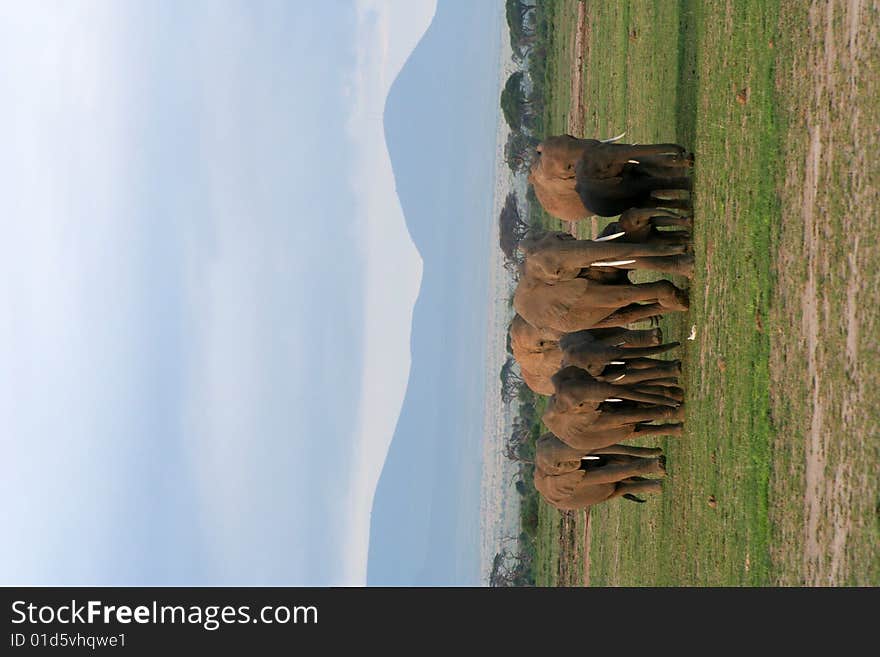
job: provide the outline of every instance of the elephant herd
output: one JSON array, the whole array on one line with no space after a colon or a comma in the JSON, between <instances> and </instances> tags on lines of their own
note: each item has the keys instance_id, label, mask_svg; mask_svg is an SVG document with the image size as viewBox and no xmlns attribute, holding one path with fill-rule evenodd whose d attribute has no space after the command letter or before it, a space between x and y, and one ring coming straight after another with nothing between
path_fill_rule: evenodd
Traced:
<instances>
[{"instance_id":1,"label":"elephant herd","mask_svg":"<svg viewBox=\"0 0 880 657\"><path fill-rule=\"evenodd\" d=\"M692 221L689 172L694 157L677 144L632 145L564 136L549 137L540 144L528 179L545 211L568 222L592 216L619 216L594 240L579 240L564 232L534 231L521 242L522 260L513 301L516 313L509 327L511 349L529 389L550 398L542 419L549 432L536 442L534 486L549 503L562 510L580 509L617 497L643 502L639 495L660 492L660 481L646 476L666 474L662 449L629 446L620 443L634 438L680 435L684 424L683 391L678 384L682 362L655 358L679 346L679 342L663 343L660 328L637 330L627 327L634 322L688 309L688 293L667 280L632 284L628 271L640 269L692 278L695 263L690 244Z\"/></svg>"}]
</instances>

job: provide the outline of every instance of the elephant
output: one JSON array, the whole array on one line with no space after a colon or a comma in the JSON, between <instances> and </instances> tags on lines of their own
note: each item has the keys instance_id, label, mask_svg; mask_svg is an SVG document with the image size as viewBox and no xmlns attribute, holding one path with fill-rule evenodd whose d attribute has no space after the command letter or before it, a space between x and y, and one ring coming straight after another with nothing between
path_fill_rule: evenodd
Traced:
<instances>
[{"instance_id":1,"label":"elephant","mask_svg":"<svg viewBox=\"0 0 880 657\"><path fill-rule=\"evenodd\" d=\"M599 213L589 209L577 187L577 165L587 153L592 155L582 169L589 188L589 175L599 173L599 165L605 162L606 178L666 180L656 190L678 189L682 181L681 172L692 165L692 157L684 156L681 147L675 145L671 155L660 149L663 154L651 154L645 149L658 148L610 144L613 140L577 139L569 134L546 138L537 148L537 156L530 170L528 178L542 207L549 213L565 221L576 221ZM631 207L638 205L672 206L687 208L687 204L675 199L665 201L655 196L642 203L632 203ZM624 160L625 166L618 171L607 163L615 163L618 156L629 155ZM631 149L638 149L640 159L637 163L629 162ZM614 188L613 182L605 182L604 187ZM612 190L612 195L619 195L620 190ZM620 211L605 216L618 215Z\"/></svg>"},{"instance_id":2,"label":"elephant","mask_svg":"<svg viewBox=\"0 0 880 657\"><path fill-rule=\"evenodd\" d=\"M616 239L623 242L682 244L689 244L691 237L692 218L661 209L649 208L632 208L622 213L617 221L608 223L597 239ZM662 273L677 274L691 279L694 274L694 255L690 253L684 255L672 257L649 257L639 258L637 263L622 263L612 267L604 266L592 266L581 275L597 281L609 284L616 283L630 283L628 269L648 269ZM685 230L661 231L656 229L662 226L674 226L687 228Z\"/></svg>"},{"instance_id":3,"label":"elephant","mask_svg":"<svg viewBox=\"0 0 880 657\"><path fill-rule=\"evenodd\" d=\"M592 329L571 334L562 334L558 331L533 327L520 316L515 315L509 326L510 346L515 360L519 364L523 380L533 392L549 396L555 392L550 378L562 367L565 351L561 346L563 342L577 354L584 351L582 344L586 342L598 349L609 348L609 361L617 357L617 350L623 350L627 366L640 371L622 380L628 383L635 381L637 373L639 381L655 378L646 374L649 366L673 367L678 361L663 361L639 357L645 352L639 348L658 347L663 339L661 329L631 330L622 328ZM672 370L666 370L665 376L676 375Z\"/></svg>"},{"instance_id":4,"label":"elephant","mask_svg":"<svg viewBox=\"0 0 880 657\"><path fill-rule=\"evenodd\" d=\"M687 253L687 243L680 240L659 238L650 232L650 225L645 231L635 218L623 224L632 231L632 238L623 230L596 240L579 240L570 234L559 231L537 231L521 242L520 247L524 253L523 272L527 275L550 281L567 280L578 277L585 277L605 282L589 274L593 268L648 269L664 273L672 273L693 277L693 256ZM635 237L636 230L642 231L652 242L639 242Z\"/></svg>"},{"instance_id":5,"label":"elephant","mask_svg":"<svg viewBox=\"0 0 880 657\"><path fill-rule=\"evenodd\" d=\"M514 357L519 365L527 384L536 392L549 395L554 393L550 377L560 369L563 355L559 340L570 340L566 335L552 329L537 328L528 323L520 315L515 315L509 326L510 345ZM607 329L591 329L587 331L589 338L599 345L625 349L660 345L662 338L661 329L637 330L630 330L622 328L611 328ZM541 388L549 392L537 391L528 379L542 379Z\"/></svg>"},{"instance_id":6,"label":"elephant","mask_svg":"<svg viewBox=\"0 0 880 657\"><path fill-rule=\"evenodd\" d=\"M665 379L679 376L681 372L681 361L668 361L650 358L680 346L680 342L672 342L665 344L642 348L624 347L598 340L588 331L580 331L563 336L559 342L559 348L562 353L561 367L576 366L586 371L597 380L617 384L640 383L657 379Z\"/></svg>"},{"instance_id":7,"label":"elephant","mask_svg":"<svg viewBox=\"0 0 880 657\"><path fill-rule=\"evenodd\" d=\"M565 333L569 333L585 329L624 326L629 323L671 311L686 311L688 307L687 293L667 280L637 284L604 284L584 278L556 281L546 281L534 276L522 275L514 294L514 307L517 313L534 326L544 327Z\"/></svg>"},{"instance_id":8,"label":"elephant","mask_svg":"<svg viewBox=\"0 0 880 657\"><path fill-rule=\"evenodd\" d=\"M631 208L665 205L681 206L692 186L691 179L683 174L692 163L692 159L685 155L685 149L677 144L632 145L603 143L592 140L579 140L588 143L583 145L580 157L574 165L575 188L585 208L594 214L602 216L615 216Z\"/></svg>"},{"instance_id":9,"label":"elephant","mask_svg":"<svg viewBox=\"0 0 880 657\"><path fill-rule=\"evenodd\" d=\"M638 502L644 502L636 494L658 493L662 490L660 480L647 480L642 475L666 475L665 459L662 455L651 458L614 454L601 456L598 463L582 462L578 469L561 474L549 475L536 466L534 473L534 484L536 489L548 503L560 510L578 510L619 497Z\"/></svg>"},{"instance_id":10,"label":"elephant","mask_svg":"<svg viewBox=\"0 0 880 657\"><path fill-rule=\"evenodd\" d=\"M552 377L555 393L550 399L542 419L545 426L568 445L577 449L597 449L632 438L650 435L681 435L684 410L682 405L683 395L678 388L652 385L615 385L599 381L584 370L573 366L566 366ZM648 425L652 421L674 422L666 425ZM624 400L639 402L648 406L628 403Z\"/></svg>"},{"instance_id":11,"label":"elephant","mask_svg":"<svg viewBox=\"0 0 880 657\"><path fill-rule=\"evenodd\" d=\"M553 434L548 432L537 439L535 447L535 467L550 475L557 475L578 470L584 458L590 456L608 455L612 454L645 457L656 457L663 453L662 448L649 448L615 444L593 450L576 449L566 444Z\"/></svg>"}]
</instances>

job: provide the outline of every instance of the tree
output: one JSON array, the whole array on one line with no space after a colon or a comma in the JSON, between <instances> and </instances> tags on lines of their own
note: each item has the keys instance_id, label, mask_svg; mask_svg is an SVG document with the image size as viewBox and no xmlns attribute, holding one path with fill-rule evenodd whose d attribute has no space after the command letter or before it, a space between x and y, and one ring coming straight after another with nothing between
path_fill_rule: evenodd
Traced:
<instances>
[{"instance_id":1,"label":"tree","mask_svg":"<svg viewBox=\"0 0 880 657\"><path fill-rule=\"evenodd\" d=\"M534 464L535 448L532 433L532 423L519 416L514 422L511 432L505 443L504 450L504 456L510 460L526 464Z\"/></svg>"},{"instance_id":2,"label":"tree","mask_svg":"<svg viewBox=\"0 0 880 657\"><path fill-rule=\"evenodd\" d=\"M518 263L516 252L519 244L529 230L529 226L520 215L515 194L511 191L507 196L499 217L499 245L508 263L515 267Z\"/></svg>"},{"instance_id":3,"label":"tree","mask_svg":"<svg viewBox=\"0 0 880 657\"><path fill-rule=\"evenodd\" d=\"M525 57L536 37L535 24L535 8L532 4L518 0L506 0L506 18L509 30L511 46L515 60L520 61Z\"/></svg>"},{"instance_id":4,"label":"tree","mask_svg":"<svg viewBox=\"0 0 880 657\"><path fill-rule=\"evenodd\" d=\"M517 398L520 388L525 384L518 370L518 366L516 362L512 357L508 357L501 369L500 373L502 401L507 404Z\"/></svg>"},{"instance_id":5,"label":"tree","mask_svg":"<svg viewBox=\"0 0 880 657\"><path fill-rule=\"evenodd\" d=\"M500 552L495 555L489 578L489 586L496 587L528 586L533 584L531 577L531 558L529 554L524 552L515 553L504 547Z\"/></svg>"},{"instance_id":6,"label":"tree","mask_svg":"<svg viewBox=\"0 0 880 657\"><path fill-rule=\"evenodd\" d=\"M506 82L501 94L500 103L503 115L510 128L515 131L528 126L532 115L532 106L523 89L524 74L522 70L512 73Z\"/></svg>"},{"instance_id":7,"label":"tree","mask_svg":"<svg viewBox=\"0 0 880 657\"><path fill-rule=\"evenodd\" d=\"M508 136L504 149L504 155L506 163L511 170L516 173L528 167L531 163L537 145L539 140L521 131L511 131Z\"/></svg>"}]
</instances>

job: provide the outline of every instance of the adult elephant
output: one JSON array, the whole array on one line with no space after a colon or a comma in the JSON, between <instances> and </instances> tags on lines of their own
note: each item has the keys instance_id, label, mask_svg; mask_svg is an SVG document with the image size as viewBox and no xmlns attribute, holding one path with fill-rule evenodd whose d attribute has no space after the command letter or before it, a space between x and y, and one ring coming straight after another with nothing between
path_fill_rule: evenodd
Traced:
<instances>
[{"instance_id":1,"label":"adult elephant","mask_svg":"<svg viewBox=\"0 0 880 657\"><path fill-rule=\"evenodd\" d=\"M650 178L667 181L658 190L676 189L681 182L682 174L692 163L692 159L680 153L678 145L657 145L650 147L613 144L611 140L578 139L570 135L561 135L548 138L538 145L536 157L530 169L528 180L543 208L552 215L566 221L576 221L598 213L585 204L582 196L577 188L577 165L585 154L592 154L588 164L584 168L584 175L595 174L595 169L604 161L607 174L616 170L608 165L616 158L638 149L641 159L637 164L624 159L625 165L619 172L629 178ZM643 205L687 207L686 203L673 199L664 202L661 198L649 198L643 203L633 203L629 206ZM646 151L659 146L675 146L676 154L649 155Z\"/></svg>"},{"instance_id":2,"label":"adult elephant","mask_svg":"<svg viewBox=\"0 0 880 657\"><path fill-rule=\"evenodd\" d=\"M560 370L552 379L555 391L542 417L545 426L568 445L577 449L597 449L632 438L650 435L681 435L684 411L681 405L683 395L678 389L646 385L615 385L599 381L580 368L569 366ZM646 424L654 421L674 423L662 425Z\"/></svg>"},{"instance_id":3,"label":"adult elephant","mask_svg":"<svg viewBox=\"0 0 880 657\"><path fill-rule=\"evenodd\" d=\"M537 439L535 447L535 467L550 475L563 474L580 469L585 458L591 456L610 455L614 454L643 457L654 457L662 455L662 448L648 448L618 444L614 444L593 450L577 449L566 444L553 434L548 432Z\"/></svg>"},{"instance_id":4,"label":"adult elephant","mask_svg":"<svg viewBox=\"0 0 880 657\"><path fill-rule=\"evenodd\" d=\"M560 368L564 354L560 346L561 339L571 341L566 335L554 330L535 327L530 324L519 315L515 315L509 326L509 332L511 351L530 387L541 394L553 394L553 388L550 379ZM588 331L590 341L596 344L622 349L657 346L663 338L660 329L640 330L630 330L622 328L592 329ZM530 379L542 379L541 391L535 389L525 375L527 371Z\"/></svg>"},{"instance_id":5,"label":"adult elephant","mask_svg":"<svg viewBox=\"0 0 880 657\"><path fill-rule=\"evenodd\" d=\"M655 235L649 230L645 230L634 215L632 220L624 217L617 233L606 230L601 238L594 240L580 240L568 233L557 231L538 231L521 241L520 248L524 254L523 269L526 274L547 281L568 280L577 277L584 277L603 282L600 278L591 275L593 268L606 267L624 269L645 269L663 273L678 274L687 277L693 277L693 256L687 253L687 240ZM637 237L642 233L651 241L639 241Z\"/></svg>"},{"instance_id":6,"label":"adult elephant","mask_svg":"<svg viewBox=\"0 0 880 657\"><path fill-rule=\"evenodd\" d=\"M651 383L655 385L674 385L681 373L681 362L677 359L672 361L657 359L650 357L667 352L679 346L678 341L654 346L637 348L621 346L610 341L597 340L589 331L580 331L563 336L559 342L559 348L562 354L561 367L574 366L585 370L599 381L620 385L626 385L636 383Z\"/></svg>"},{"instance_id":7,"label":"adult elephant","mask_svg":"<svg viewBox=\"0 0 880 657\"><path fill-rule=\"evenodd\" d=\"M520 277L514 296L514 308L528 323L566 333L592 328L622 327L629 323L671 311L686 311L688 307L687 293L667 280L637 284L605 284L585 278L575 278L567 280L545 280L537 276L525 274Z\"/></svg>"},{"instance_id":8,"label":"adult elephant","mask_svg":"<svg viewBox=\"0 0 880 657\"><path fill-rule=\"evenodd\" d=\"M594 214L602 216L614 216L634 207L656 207L660 205L686 205L687 193L691 188L691 179L684 174L692 164L692 158L686 155L683 147L676 144L661 144L641 145L605 143L594 140L576 140L581 153L573 168L575 176L575 188L585 208ZM569 135L562 139L574 140Z\"/></svg>"},{"instance_id":9,"label":"adult elephant","mask_svg":"<svg viewBox=\"0 0 880 657\"><path fill-rule=\"evenodd\" d=\"M534 485L545 500L559 510L578 510L619 497L639 502L645 501L637 497L637 494L658 493L662 490L660 480L647 480L642 475L655 475L666 476L665 458L661 456L650 458L614 454L601 457L601 461L597 463L588 462L575 470L561 474L548 474L536 466L534 473Z\"/></svg>"},{"instance_id":10,"label":"adult elephant","mask_svg":"<svg viewBox=\"0 0 880 657\"><path fill-rule=\"evenodd\" d=\"M613 239L624 242L689 245L691 238L692 218L662 209L650 208L632 208L622 213L618 220L607 224L597 239ZM629 283L628 269L649 269L663 273L678 274L691 279L694 274L694 257L691 252L680 256L654 258L650 257L640 258L637 263L622 263L612 267L606 266L594 266L581 275L597 281L607 283ZM660 231L658 227L678 227L684 230Z\"/></svg>"},{"instance_id":11,"label":"adult elephant","mask_svg":"<svg viewBox=\"0 0 880 657\"><path fill-rule=\"evenodd\" d=\"M683 244L615 244L609 241L577 240L562 232L543 232L523 241L524 261L520 268L520 278L514 296L514 306L517 312L532 325L567 333L583 329L619 326L667 311L683 311L688 309L687 294L667 280L638 284L609 284L583 276L584 271L598 264L635 263L640 256L671 256L684 254L687 247ZM639 309L631 306L641 302L649 304L638 318ZM614 315L623 308L628 312L624 316Z\"/></svg>"}]
</instances>

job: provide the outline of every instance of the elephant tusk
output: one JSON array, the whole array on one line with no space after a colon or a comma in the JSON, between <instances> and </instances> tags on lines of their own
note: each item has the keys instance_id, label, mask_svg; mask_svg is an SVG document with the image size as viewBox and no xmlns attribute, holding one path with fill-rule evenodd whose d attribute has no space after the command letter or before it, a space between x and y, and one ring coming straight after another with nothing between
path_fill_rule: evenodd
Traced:
<instances>
[{"instance_id":1,"label":"elephant tusk","mask_svg":"<svg viewBox=\"0 0 880 657\"><path fill-rule=\"evenodd\" d=\"M626 132L624 132L616 136L604 140L600 140L602 144L603 143L611 143L615 142L619 140L623 137L625 136Z\"/></svg>"},{"instance_id":2,"label":"elephant tusk","mask_svg":"<svg viewBox=\"0 0 880 657\"><path fill-rule=\"evenodd\" d=\"M637 160L630 159L629 161L628 159L628 163L636 164L640 164L641 163Z\"/></svg>"},{"instance_id":3,"label":"elephant tusk","mask_svg":"<svg viewBox=\"0 0 880 657\"><path fill-rule=\"evenodd\" d=\"M611 381L611 383L613 383L617 381L619 381L625 377L625 373L619 376Z\"/></svg>"},{"instance_id":4,"label":"elephant tusk","mask_svg":"<svg viewBox=\"0 0 880 657\"><path fill-rule=\"evenodd\" d=\"M591 241L597 242L601 242L608 241L616 239L625 235L626 234L625 230L620 232L616 233L606 236L596 238Z\"/></svg>"},{"instance_id":5,"label":"elephant tusk","mask_svg":"<svg viewBox=\"0 0 880 657\"><path fill-rule=\"evenodd\" d=\"M631 264L637 261L633 259L628 260L624 260L603 262L597 262L591 263L591 266L600 266L613 267Z\"/></svg>"},{"instance_id":6,"label":"elephant tusk","mask_svg":"<svg viewBox=\"0 0 880 657\"><path fill-rule=\"evenodd\" d=\"M596 460L600 460L600 456L595 456L587 455L589 456L585 456L581 457L581 460L584 461Z\"/></svg>"},{"instance_id":7,"label":"elephant tusk","mask_svg":"<svg viewBox=\"0 0 880 657\"><path fill-rule=\"evenodd\" d=\"M615 365L625 365L625 361L611 361L610 364Z\"/></svg>"},{"instance_id":8,"label":"elephant tusk","mask_svg":"<svg viewBox=\"0 0 880 657\"><path fill-rule=\"evenodd\" d=\"M617 398L607 398L607 399L603 401L607 402L621 402L624 400Z\"/></svg>"}]
</instances>

